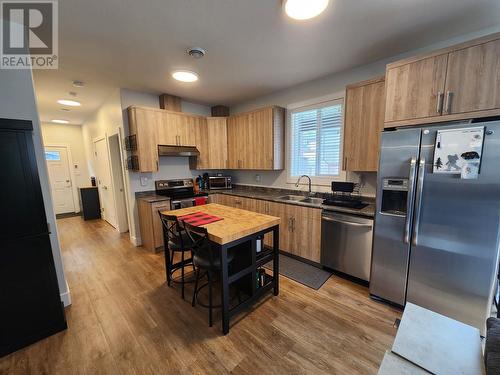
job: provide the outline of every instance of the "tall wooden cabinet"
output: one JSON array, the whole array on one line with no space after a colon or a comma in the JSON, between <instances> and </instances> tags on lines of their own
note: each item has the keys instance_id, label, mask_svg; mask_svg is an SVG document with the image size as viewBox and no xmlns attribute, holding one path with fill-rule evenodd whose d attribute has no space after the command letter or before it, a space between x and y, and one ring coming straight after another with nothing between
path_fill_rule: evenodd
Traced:
<instances>
[{"instance_id":1,"label":"tall wooden cabinet","mask_svg":"<svg viewBox=\"0 0 500 375\"><path fill-rule=\"evenodd\" d=\"M389 64L386 71L386 91L385 126L389 127L466 119L500 115L500 33L498 33L447 48L425 55L410 58Z\"/></svg>"},{"instance_id":2,"label":"tall wooden cabinet","mask_svg":"<svg viewBox=\"0 0 500 375\"><path fill-rule=\"evenodd\" d=\"M149 108L137 107L128 107L129 129L129 134L135 137L135 148L132 152L133 156L137 158L138 165L136 166L140 172L149 172L158 171L158 137L159 129L163 129L163 116L162 111Z\"/></svg>"},{"instance_id":3,"label":"tall wooden cabinet","mask_svg":"<svg viewBox=\"0 0 500 375\"><path fill-rule=\"evenodd\" d=\"M279 170L284 168L284 134L285 112L284 108L276 107L267 107L253 111L239 114L229 117L227 125L228 147L228 169L234 169L265 170Z\"/></svg>"},{"instance_id":4,"label":"tall wooden cabinet","mask_svg":"<svg viewBox=\"0 0 500 375\"><path fill-rule=\"evenodd\" d=\"M346 91L343 153L344 151L344 169L348 171L377 171L378 167L378 158L380 139L380 134L384 127L384 106L385 86L384 77L379 77L374 79L347 86Z\"/></svg>"},{"instance_id":5,"label":"tall wooden cabinet","mask_svg":"<svg viewBox=\"0 0 500 375\"><path fill-rule=\"evenodd\" d=\"M224 169L228 168L227 137L227 118L223 117L208 117L204 121L197 124L195 128L195 140L196 146L200 152L200 156L190 158L190 165L191 169Z\"/></svg>"}]
</instances>

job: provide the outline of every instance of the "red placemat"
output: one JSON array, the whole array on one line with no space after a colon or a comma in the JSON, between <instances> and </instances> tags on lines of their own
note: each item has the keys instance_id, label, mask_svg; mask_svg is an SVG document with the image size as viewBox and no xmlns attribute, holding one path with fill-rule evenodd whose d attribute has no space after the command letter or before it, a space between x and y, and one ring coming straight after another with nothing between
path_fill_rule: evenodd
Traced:
<instances>
[{"instance_id":1,"label":"red placemat","mask_svg":"<svg viewBox=\"0 0 500 375\"><path fill-rule=\"evenodd\" d=\"M199 226L207 224L218 221L222 220L224 219L216 216L215 216L202 212L195 212L190 214L177 217L179 221L182 221L188 223L194 226Z\"/></svg>"}]
</instances>

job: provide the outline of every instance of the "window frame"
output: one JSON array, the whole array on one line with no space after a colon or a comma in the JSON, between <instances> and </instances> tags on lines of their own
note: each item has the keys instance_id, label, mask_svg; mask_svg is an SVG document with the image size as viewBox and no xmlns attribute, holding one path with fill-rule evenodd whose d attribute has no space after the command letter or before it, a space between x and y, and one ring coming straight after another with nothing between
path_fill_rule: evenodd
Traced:
<instances>
[{"instance_id":1,"label":"window frame","mask_svg":"<svg viewBox=\"0 0 500 375\"><path fill-rule=\"evenodd\" d=\"M344 157L343 159L344 142L345 94L345 90L343 92L303 102L290 105L287 108L287 116L286 121L287 137L286 135L287 151L286 165L287 173L287 184L291 184L295 185L299 176L292 176L293 140L294 132L293 134L292 114L313 109L318 109L340 104L342 105L342 109L340 131L341 132L340 139L341 139L339 152L340 156L339 165L340 170L338 176L311 176L312 185L319 186L330 186L332 181L346 181L346 172L344 169ZM302 186L307 185L308 181L303 179L300 184Z\"/></svg>"}]
</instances>

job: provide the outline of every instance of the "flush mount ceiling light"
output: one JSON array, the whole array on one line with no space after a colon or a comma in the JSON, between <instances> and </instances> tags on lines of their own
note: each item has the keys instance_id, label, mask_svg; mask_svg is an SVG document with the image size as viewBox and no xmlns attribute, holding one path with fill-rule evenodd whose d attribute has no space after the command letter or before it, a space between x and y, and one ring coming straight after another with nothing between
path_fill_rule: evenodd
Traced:
<instances>
[{"instance_id":1,"label":"flush mount ceiling light","mask_svg":"<svg viewBox=\"0 0 500 375\"><path fill-rule=\"evenodd\" d=\"M79 88L84 87L84 83L83 81L75 80L72 83L72 84L74 87L78 87Z\"/></svg>"},{"instance_id":2,"label":"flush mount ceiling light","mask_svg":"<svg viewBox=\"0 0 500 375\"><path fill-rule=\"evenodd\" d=\"M183 82L194 82L198 80L198 75L195 73L191 71L183 70L179 70L172 73L172 77L177 80Z\"/></svg>"},{"instance_id":3,"label":"flush mount ceiling light","mask_svg":"<svg viewBox=\"0 0 500 375\"><path fill-rule=\"evenodd\" d=\"M69 124L69 121L60 119L54 119L50 121L54 122L52 123L63 124Z\"/></svg>"},{"instance_id":4,"label":"flush mount ceiling light","mask_svg":"<svg viewBox=\"0 0 500 375\"><path fill-rule=\"evenodd\" d=\"M59 99L61 100L57 100L57 104L58 103L62 105L77 107L77 106L81 106L81 103L77 101L73 100L63 99Z\"/></svg>"},{"instance_id":5,"label":"flush mount ceiling light","mask_svg":"<svg viewBox=\"0 0 500 375\"><path fill-rule=\"evenodd\" d=\"M327 7L329 3L329 0L283 0L283 4L286 14L290 17L297 20L305 20L313 18L317 16L323 12Z\"/></svg>"}]
</instances>

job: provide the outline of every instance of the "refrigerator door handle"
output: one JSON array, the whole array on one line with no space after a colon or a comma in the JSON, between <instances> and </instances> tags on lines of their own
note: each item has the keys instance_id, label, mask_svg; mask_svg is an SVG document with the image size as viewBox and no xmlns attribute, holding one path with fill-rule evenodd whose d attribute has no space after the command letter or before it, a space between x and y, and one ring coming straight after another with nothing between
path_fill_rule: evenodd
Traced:
<instances>
[{"instance_id":1,"label":"refrigerator door handle","mask_svg":"<svg viewBox=\"0 0 500 375\"><path fill-rule=\"evenodd\" d=\"M413 228L412 245L417 247L418 241L418 235L419 229L422 200L423 188L425 172L425 158L421 158L419 164L418 176L416 197L415 214L415 219Z\"/></svg>"},{"instance_id":2,"label":"refrigerator door handle","mask_svg":"<svg viewBox=\"0 0 500 375\"><path fill-rule=\"evenodd\" d=\"M412 157L410 162L409 183L409 189L407 201L407 210L405 226L404 239L404 244L409 244L410 240L410 232L411 220L413 213L413 205L415 186L414 188L415 182L415 177L416 167L417 161L415 157Z\"/></svg>"}]
</instances>

